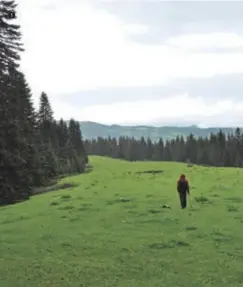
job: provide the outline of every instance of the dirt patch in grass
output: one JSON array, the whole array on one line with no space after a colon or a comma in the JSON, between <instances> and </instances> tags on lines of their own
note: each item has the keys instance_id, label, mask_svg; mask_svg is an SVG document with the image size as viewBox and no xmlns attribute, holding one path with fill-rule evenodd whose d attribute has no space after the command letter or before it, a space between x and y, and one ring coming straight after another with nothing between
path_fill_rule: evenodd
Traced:
<instances>
[{"instance_id":1,"label":"dirt patch in grass","mask_svg":"<svg viewBox=\"0 0 243 287\"><path fill-rule=\"evenodd\" d=\"M230 212L236 212L240 210L236 207L237 206L230 205L229 205L227 209L229 213Z\"/></svg>"},{"instance_id":2,"label":"dirt patch in grass","mask_svg":"<svg viewBox=\"0 0 243 287\"><path fill-rule=\"evenodd\" d=\"M58 206L60 203L56 201L53 201L49 204L52 206Z\"/></svg>"},{"instance_id":3,"label":"dirt patch in grass","mask_svg":"<svg viewBox=\"0 0 243 287\"><path fill-rule=\"evenodd\" d=\"M152 249L165 249L171 248L175 247L168 243L152 243L154 244L150 244L148 247Z\"/></svg>"},{"instance_id":4,"label":"dirt patch in grass","mask_svg":"<svg viewBox=\"0 0 243 287\"><path fill-rule=\"evenodd\" d=\"M149 245L148 247L152 249L164 249L180 247L188 247L190 244L184 241L179 241L171 240L171 241L164 243L165 242L159 243L154 243Z\"/></svg>"},{"instance_id":5,"label":"dirt patch in grass","mask_svg":"<svg viewBox=\"0 0 243 287\"><path fill-rule=\"evenodd\" d=\"M193 226L189 226L185 228L187 231L193 231L197 230L197 227Z\"/></svg>"},{"instance_id":6,"label":"dirt patch in grass","mask_svg":"<svg viewBox=\"0 0 243 287\"><path fill-rule=\"evenodd\" d=\"M57 208L60 210L71 210L75 208L73 205L66 205L68 206L64 206Z\"/></svg>"},{"instance_id":7,"label":"dirt patch in grass","mask_svg":"<svg viewBox=\"0 0 243 287\"><path fill-rule=\"evenodd\" d=\"M73 247L71 243L66 242L62 242L60 245L61 247L66 248L72 248Z\"/></svg>"},{"instance_id":8,"label":"dirt patch in grass","mask_svg":"<svg viewBox=\"0 0 243 287\"><path fill-rule=\"evenodd\" d=\"M148 213L156 214L161 213L161 210L157 209L148 209Z\"/></svg>"},{"instance_id":9,"label":"dirt patch in grass","mask_svg":"<svg viewBox=\"0 0 243 287\"><path fill-rule=\"evenodd\" d=\"M71 217L69 220L70 222L79 221L81 220L81 217L79 216L75 216L77 217Z\"/></svg>"},{"instance_id":10,"label":"dirt patch in grass","mask_svg":"<svg viewBox=\"0 0 243 287\"><path fill-rule=\"evenodd\" d=\"M79 207L76 209L79 211L85 211L91 208L92 204L86 203L83 204Z\"/></svg>"},{"instance_id":11,"label":"dirt patch in grass","mask_svg":"<svg viewBox=\"0 0 243 287\"><path fill-rule=\"evenodd\" d=\"M186 247L190 245L190 244L184 241L173 241L176 246L182 247Z\"/></svg>"},{"instance_id":12,"label":"dirt patch in grass","mask_svg":"<svg viewBox=\"0 0 243 287\"><path fill-rule=\"evenodd\" d=\"M135 200L130 198L126 198L120 197L122 198L112 200L108 200L107 203L107 205L112 205L118 203L126 203L134 201Z\"/></svg>"},{"instance_id":13,"label":"dirt patch in grass","mask_svg":"<svg viewBox=\"0 0 243 287\"><path fill-rule=\"evenodd\" d=\"M144 171L138 171L134 173L136 174L163 174L164 172L164 170L146 170Z\"/></svg>"},{"instance_id":14,"label":"dirt patch in grass","mask_svg":"<svg viewBox=\"0 0 243 287\"><path fill-rule=\"evenodd\" d=\"M61 196L61 200L65 201L73 199L72 198L72 196L68 194L63 195Z\"/></svg>"},{"instance_id":15,"label":"dirt patch in grass","mask_svg":"<svg viewBox=\"0 0 243 287\"><path fill-rule=\"evenodd\" d=\"M208 198L204 196L197 196L199 197L195 197L195 201L198 203L203 204L208 204L213 202Z\"/></svg>"}]
</instances>

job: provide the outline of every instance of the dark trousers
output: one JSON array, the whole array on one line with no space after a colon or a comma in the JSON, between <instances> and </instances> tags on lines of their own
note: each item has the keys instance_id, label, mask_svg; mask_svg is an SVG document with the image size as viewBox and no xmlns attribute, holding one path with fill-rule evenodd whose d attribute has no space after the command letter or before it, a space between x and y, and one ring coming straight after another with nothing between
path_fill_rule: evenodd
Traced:
<instances>
[{"instance_id":1,"label":"dark trousers","mask_svg":"<svg viewBox=\"0 0 243 287\"><path fill-rule=\"evenodd\" d=\"M182 209L186 208L187 204L187 196L186 192L179 192L181 207Z\"/></svg>"}]
</instances>

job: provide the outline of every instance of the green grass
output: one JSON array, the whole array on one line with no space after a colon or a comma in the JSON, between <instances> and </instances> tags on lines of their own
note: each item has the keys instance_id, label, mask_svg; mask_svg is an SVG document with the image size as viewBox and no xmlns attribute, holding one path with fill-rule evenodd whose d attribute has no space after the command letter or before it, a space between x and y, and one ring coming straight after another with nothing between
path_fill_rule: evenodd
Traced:
<instances>
[{"instance_id":1,"label":"green grass","mask_svg":"<svg viewBox=\"0 0 243 287\"><path fill-rule=\"evenodd\" d=\"M91 156L91 163L94 167L93 171L83 175L62 179L59 184L70 183L75 186L35 196L29 201L0 209L0 287L34 287L123 286L136 286L141 287L156 286L174 287L179 286L194 287L217 286L243 286L243 275L242 270L243 250L242 246L243 236L243 196L242 192L243 178L243 170L228 168L211 168L195 166L189 168L187 165L175 163L133 163ZM191 184L192 200L193 207L186 210L180 210L176 186L176 180L182 171L186 174ZM148 170L163 170L163 173L141 173ZM166 204L171 208L161 208Z\"/></svg>"}]
</instances>

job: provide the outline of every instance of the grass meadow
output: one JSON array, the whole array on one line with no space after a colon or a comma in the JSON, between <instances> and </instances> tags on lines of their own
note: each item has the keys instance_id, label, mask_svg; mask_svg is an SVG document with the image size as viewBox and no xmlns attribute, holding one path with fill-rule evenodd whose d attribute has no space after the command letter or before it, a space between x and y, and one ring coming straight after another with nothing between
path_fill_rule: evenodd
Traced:
<instances>
[{"instance_id":1,"label":"grass meadow","mask_svg":"<svg viewBox=\"0 0 243 287\"><path fill-rule=\"evenodd\" d=\"M59 189L31 197L29 201L10 206L0 208L0 287L65 287L98 286L175 287L179 286L192 287L220 286L224 287L243 286L243 274L242 270L243 254L243 170L231 168L220 168L189 166L185 164L164 162L129 162L99 157L90 157L90 163L93 167L92 171L85 174L62 179L58 184ZM191 203L186 210L181 210L176 189L176 182L181 172L186 174L191 186Z\"/></svg>"}]
</instances>

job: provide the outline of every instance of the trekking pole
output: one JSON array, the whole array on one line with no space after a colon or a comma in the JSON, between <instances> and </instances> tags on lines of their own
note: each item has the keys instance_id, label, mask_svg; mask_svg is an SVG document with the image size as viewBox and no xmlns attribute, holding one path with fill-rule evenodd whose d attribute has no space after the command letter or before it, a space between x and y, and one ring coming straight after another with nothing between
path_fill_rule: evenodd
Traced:
<instances>
[{"instance_id":1,"label":"trekking pole","mask_svg":"<svg viewBox=\"0 0 243 287\"><path fill-rule=\"evenodd\" d=\"M193 208L191 199L191 195L188 195L190 204L190 207Z\"/></svg>"}]
</instances>

